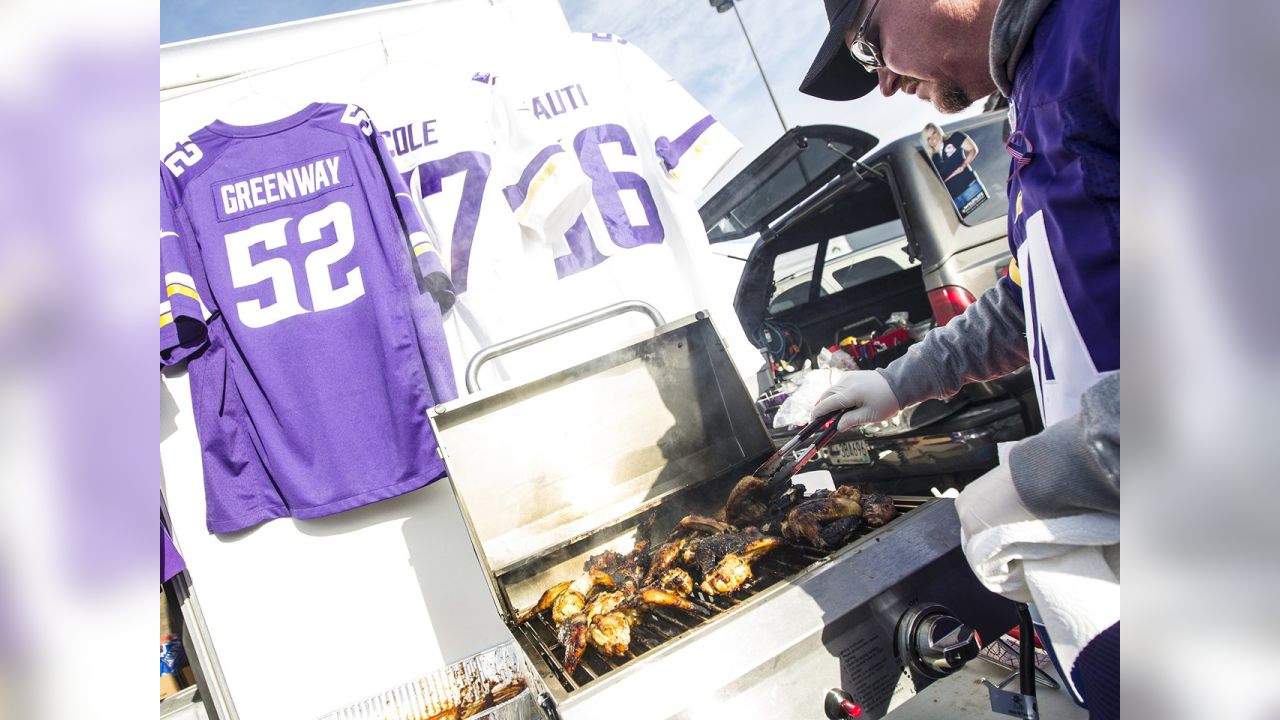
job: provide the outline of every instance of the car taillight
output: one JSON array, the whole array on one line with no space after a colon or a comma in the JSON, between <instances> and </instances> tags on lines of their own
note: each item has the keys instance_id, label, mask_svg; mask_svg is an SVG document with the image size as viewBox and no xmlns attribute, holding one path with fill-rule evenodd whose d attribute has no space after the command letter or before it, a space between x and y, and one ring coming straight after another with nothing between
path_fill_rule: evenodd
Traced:
<instances>
[{"instance_id":1,"label":"car taillight","mask_svg":"<svg viewBox=\"0 0 1280 720\"><path fill-rule=\"evenodd\" d=\"M975 301L975 297L965 289L957 286L945 286L940 288L929 291L928 295L935 320L938 326L944 326L953 318L963 313L967 307Z\"/></svg>"}]
</instances>

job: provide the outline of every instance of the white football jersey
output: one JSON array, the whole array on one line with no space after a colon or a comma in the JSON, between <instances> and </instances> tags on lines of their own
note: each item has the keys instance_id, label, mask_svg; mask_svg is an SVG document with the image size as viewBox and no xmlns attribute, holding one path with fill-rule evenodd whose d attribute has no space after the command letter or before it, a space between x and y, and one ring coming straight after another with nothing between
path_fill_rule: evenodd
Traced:
<instances>
[{"instance_id":1,"label":"white football jersey","mask_svg":"<svg viewBox=\"0 0 1280 720\"><path fill-rule=\"evenodd\" d=\"M541 154L533 165L511 153L494 122L504 113L495 106L493 76L425 63L396 61L371 73L346 95L369 112L389 148L414 200L418 202L433 227L457 294L457 302L444 321L460 394L466 391L464 378L467 365L480 349L543 327L555 308L544 307L545 289L556 281L550 236L559 236L575 219L590 190L586 179L561 148ZM486 364L480 374L482 388L513 378L506 368L530 364L514 356ZM509 188L527 168L538 180L536 187L527 188L516 204L508 203ZM527 379L529 371L515 374Z\"/></svg>"},{"instance_id":2,"label":"white football jersey","mask_svg":"<svg viewBox=\"0 0 1280 720\"><path fill-rule=\"evenodd\" d=\"M686 91L637 47L612 34L573 33L557 41L509 51L495 85L504 112L501 130L512 150L538 164L541 154L560 146L591 181L591 200L564 235L550 238L556 282L550 299L554 320L567 319L615 302L635 299L649 302L669 321L708 309L743 375L749 375L762 365L760 353L747 341L727 295L714 293L708 270L711 254L695 201L705 186L741 148L741 143ZM649 321L633 314L575 334L561 348L562 358L583 360L631 340Z\"/></svg>"}]
</instances>

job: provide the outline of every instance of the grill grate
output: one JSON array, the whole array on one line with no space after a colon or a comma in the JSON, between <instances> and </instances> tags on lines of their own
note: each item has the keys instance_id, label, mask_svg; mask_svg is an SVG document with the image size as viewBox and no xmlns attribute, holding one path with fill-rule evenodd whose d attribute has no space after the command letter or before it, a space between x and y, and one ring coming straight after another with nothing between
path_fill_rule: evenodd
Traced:
<instances>
[{"instance_id":1,"label":"grill grate","mask_svg":"<svg viewBox=\"0 0 1280 720\"><path fill-rule=\"evenodd\" d=\"M556 629L545 612L522 625L511 627L517 638L542 661L567 692L575 691L633 660L701 626L714 621L723 613L741 604L754 595L776 584L799 574L840 548L825 551L806 546L787 543L752 564L753 577L732 595L709 596L696 588L688 599L695 607L694 614L668 608L655 608L647 614L645 621L632 629L632 641L626 655L616 658L607 656L590 647L584 653L577 669L572 675L565 672L563 665L564 648L557 638ZM894 520L924 504L930 498L893 496L896 512ZM879 529L863 527L857 531L843 547L869 535Z\"/></svg>"}]
</instances>

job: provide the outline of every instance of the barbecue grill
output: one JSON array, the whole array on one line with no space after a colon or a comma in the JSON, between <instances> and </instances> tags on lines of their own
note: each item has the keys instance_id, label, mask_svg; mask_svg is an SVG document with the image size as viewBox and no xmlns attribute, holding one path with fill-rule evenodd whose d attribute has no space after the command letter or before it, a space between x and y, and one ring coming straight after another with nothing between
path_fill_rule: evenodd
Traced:
<instances>
[{"instance_id":1,"label":"barbecue grill","mask_svg":"<svg viewBox=\"0 0 1280 720\"><path fill-rule=\"evenodd\" d=\"M845 688L871 717L878 717L971 656L969 627L991 638L1017 621L1011 605L984 591L970 573L959 550L959 526L951 500L895 497L898 516L882 528L861 530L843 546L829 552L789 543L753 563L753 579L732 595L712 596L694 590L695 613L659 607L634 629L629 653L614 659L588 648L574 674L564 672L556 630L545 615L519 626L511 619L555 583L581 575L585 560L605 550L630 551L651 518L655 545L689 512L710 514L721 506L736 481L756 467L776 449L710 320L701 313L661 327L617 351L524 385L480 392L433 410L432 418L449 474L496 604L519 646L540 676L543 709L550 717L597 718L739 717L821 717L823 694L830 687Z\"/></svg>"}]
</instances>

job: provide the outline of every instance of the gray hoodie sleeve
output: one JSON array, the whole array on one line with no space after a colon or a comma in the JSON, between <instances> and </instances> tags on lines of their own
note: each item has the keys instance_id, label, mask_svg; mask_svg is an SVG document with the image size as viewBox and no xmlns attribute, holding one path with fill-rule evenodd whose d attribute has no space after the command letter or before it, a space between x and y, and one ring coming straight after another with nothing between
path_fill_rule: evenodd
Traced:
<instances>
[{"instance_id":1,"label":"gray hoodie sleeve","mask_svg":"<svg viewBox=\"0 0 1280 720\"><path fill-rule=\"evenodd\" d=\"M1052 425L1040 433L1018 443L1009 454L1010 473L1020 498L1027 509L1037 516L1045 519L1096 511L1118 514L1120 510L1119 469L1120 443L1120 384L1119 371L1103 377L1082 395L1080 413Z\"/></svg>"},{"instance_id":2,"label":"gray hoodie sleeve","mask_svg":"<svg viewBox=\"0 0 1280 720\"><path fill-rule=\"evenodd\" d=\"M1029 359L1025 334L1025 324L1021 296L1011 281L1004 279L986 292L961 315L944 326L931 330L923 341L912 346L905 355L879 371L886 379L902 407L931 399L943 399L954 395L968 382L991 380L1008 374L1026 365Z\"/></svg>"}]
</instances>

